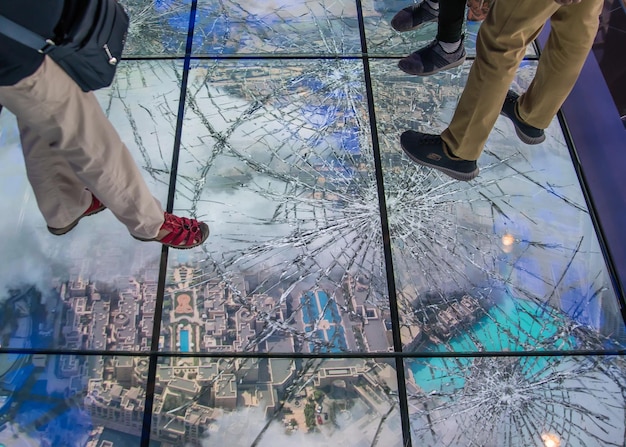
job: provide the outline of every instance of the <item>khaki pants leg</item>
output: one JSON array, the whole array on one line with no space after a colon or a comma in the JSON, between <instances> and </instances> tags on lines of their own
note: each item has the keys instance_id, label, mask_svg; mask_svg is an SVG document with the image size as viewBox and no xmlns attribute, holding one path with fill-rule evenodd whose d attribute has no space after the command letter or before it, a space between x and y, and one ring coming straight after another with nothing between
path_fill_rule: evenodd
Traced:
<instances>
[{"instance_id":1,"label":"khaki pants leg","mask_svg":"<svg viewBox=\"0 0 626 447\"><path fill-rule=\"evenodd\" d=\"M82 181L75 175L74 171L65 158L56 151L51 149L46 139L39 136L38 133L18 118L18 126L28 179L34 192L38 206L48 225L54 228L62 228L72 222L90 206L92 197Z\"/></svg>"},{"instance_id":2,"label":"khaki pants leg","mask_svg":"<svg viewBox=\"0 0 626 447\"><path fill-rule=\"evenodd\" d=\"M133 158L102 110L94 94L83 92L70 77L47 56L35 73L12 86L0 86L0 102L17 116L27 172L40 209L48 225L57 228L64 227L80 216L90 204L90 195L86 188L99 198L128 229L131 234L144 238L152 238L156 236L164 219L162 207L149 191Z\"/></svg>"},{"instance_id":3,"label":"khaki pants leg","mask_svg":"<svg viewBox=\"0 0 626 447\"><path fill-rule=\"evenodd\" d=\"M567 97L572 90L595 39L599 24L599 17L603 4L602 0L583 0L579 3L560 8L550 17L551 33L540 57L540 61L533 81L526 92L520 97L518 110L520 118L532 126L543 129L549 125Z\"/></svg>"},{"instance_id":4,"label":"khaki pants leg","mask_svg":"<svg viewBox=\"0 0 626 447\"><path fill-rule=\"evenodd\" d=\"M559 46L563 39L573 42L579 40L587 42L589 33L595 34L597 30L597 15L592 14L600 0L581 0L585 7L567 6L560 6L552 0L496 0L479 31L477 41L477 57L470 71L467 83L449 127L442 133L442 138L454 155L469 160L476 160L482 152L485 143L498 117L507 92L528 46L538 35L547 20L554 15L560 23L552 32L552 50ZM559 76L565 75L568 80L573 79L572 86L579 73L580 65L576 62L582 57L583 62L588 52L583 50L581 45L574 56L569 54L559 69ZM540 96L547 101L552 94L541 89L535 89L532 99ZM559 97L553 102L558 103L557 110L564 98ZM562 9L575 8L565 13L555 14ZM550 78L554 75L547 71L546 75ZM590 13L596 22L588 19ZM551 79L550 83L560 81Z\"/></svg>"}]
</instances>

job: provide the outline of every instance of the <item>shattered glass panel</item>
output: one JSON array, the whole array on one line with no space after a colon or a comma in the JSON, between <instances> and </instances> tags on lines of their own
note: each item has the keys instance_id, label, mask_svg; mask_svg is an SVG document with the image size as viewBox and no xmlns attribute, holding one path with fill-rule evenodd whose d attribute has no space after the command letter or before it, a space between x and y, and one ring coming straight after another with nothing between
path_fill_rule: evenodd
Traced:
<instances>
[{"instance_id":1,"label":"shattered glass panel","mask_svg":"<svg viewBox=\"0 0 626 447\"><path fill-rule=\"evenodd\" d=\"M516 139L511 122L500 117L479 161L481 172L477 180L469 183L458 182L433 170L416 166L399 151L398 135L405 129L441 132L449 122L464 84L469 65L460 73L442 73L425 79L400 75L386 63L375 61L372 66L377 122L380 134L386 195L404 347L408 350L490 351L535 349L537 343L552 340L547 349L587 349L586 332L610 335L622 345L626 339L617 301L568 151L556 120L547 131L547 141L539 148L530 148ZM523 91L536 68L533 61L521 67L512 88Z\"/></svg>"},{"instance_id":2,"label":"shattered glass panel","mask_svg":"<svg viewBox=\"0 0 626 447\"><path fill-rule=\"evenodd\" d=\"M404 8L409 6L413 3L418 4L420 0L362 0L368 55L391 57L404 57L430 43L437 36L437 21L425 23L413 30L401 33L396 31L391 27L390 23L395 14ZM465 20L462 31L465 37L464 42L468 57L475 57L475 48L476 36L481 23L477 21ZM529 45L526 52L527 56L533 56L537 54L533 45Z\"/></svg>"},{"instance_id":3,"label":"shattered glass panel","mask_svg":"<svg viewBox=\"0 0 626 447\"><path fill-rule=\"evenodd\" d=\"M181 358L160 358L157 371L156 390L152 423L152 440L175 445L202 446L227 445L238 447L256 446L263 447L289 445L316 446L335 444L350 446L381 445L394 447L403 445L397 396L396 370L386 362L363 359L341 359L337 360L273 358L269 359L247 358L243 359Z\"/></svg>"},{"instance_id":4,"label":"shattered glass panel","mask_svg":"<svg viewBox=\"0 0 626 447\"><path fill-rule=\"evenodd\" d=\"M537 447L580 446L624 446L626 427L624 415L626 407L626 365L623 357L566 357L493 357L417 359L407 362L407 389L413 445L429 447L468 446L473 445L488 446L503 445ZM597 338L593 341L601 344L602 340Z\"/></svg>"},{"instance_id":5,"label":"shattered glass panel","mask_svg":"<svg viewBox=\"0 0 626 447\"><path fill-rule=\"evenodd\" d=\"M142 360L132 357L116 357L86 356L70 354L54 355L32 354L0 354L0 445L13 446L106 446L121 445L131 447L139 447L144 412L146 377L132 373Z\"/></svg>"},{"instance_id":6,"label":"shattered glass panel","mask_svg":"<svg viewBox=\"0 0 626 447\"><path fill-rule=\"evenodd\" d=\"M261 53L284 54L345 54L361 52L356 6L354 0L327 0L267 1L259 2L224 0L218 2L205 0L199 0L198 5L198 14L194 34L193 54L246 54Z\"/></svg>"},{"instance_id":7,"label":"shattered glass panel","mask_svg":"<svg viewBox=\"0 0 626 447\"><path fill-rule=\"evenodd\" d=\"M191 0L119 0L125 8L130 20L127 39L124 49L124 57L151 56L180 56L185 54L185 50L191 13Z\"/></svg>"},{"instance_id":8,"label":"shattered glass panel","mask_svg":"<svg viewBox=\"0 0 626 447\"><path fill-rule=\"evenodd\" d=\"M162 207L166 207L169 184L169 177L164 173L169 173L172 161L183 68L182 62L171 60L159 61L123 61L118 68L114 82L111 87L97 91L96 94L105 112L134 157L156 198L160 200ZM136 245L146 245L134 241Z\"/></svg>"},{"instance_id":9,"label":"shattered glass panel","mask_svg":"<svg viewBox=\"0 0 626 447\"><path fill-rule=\"evenodd\" d=\"M193 332L191 351L251 350L295 352L387 351L391 345L388 304L378 206L361 61L348 60L325 60L317 61L276 61L200 62L191 70L185 132L181 149L175 207L208 220L214 230L211 243L192 253L171 253L164 313L166 349L178 350L177 327Z\"/></svg>"},{"instance_id":10,"label":"shattered glass panel","mask_svg":"<svg viewBox=\"0 0 626 447\"><path fill-rule=\"evenodd\" d=\"M1 215L19 218L0 220L3 234L9 236L0 240L0 304L4 308L3 317L6 327L20 326L18 315L32 313L29 334L25 339L32 347L71 350L81 349L122 351L149 350L151 345L161 249L160 244L136 242L108 210L83 221L69 233L60 237L49 234L36 206L32 191L27 182L14 116L4 109L0 116L2 147L0 164L2 189L8 193L0 204ZM137 160L152 191L165 204L169 179L159 174L170 170L179 91L180 63L167 61L122 62L113 87L96 92L103 108ZM16 313L6 298L35 287Z\"/></svg>"}]
</instances>

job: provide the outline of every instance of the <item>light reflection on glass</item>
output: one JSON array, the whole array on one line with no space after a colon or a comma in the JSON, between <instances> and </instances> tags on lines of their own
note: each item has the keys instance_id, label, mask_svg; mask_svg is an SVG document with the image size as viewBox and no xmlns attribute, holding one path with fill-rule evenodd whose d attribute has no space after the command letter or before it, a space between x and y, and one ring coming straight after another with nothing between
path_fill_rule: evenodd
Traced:
<instances>
[{"instance_id":1,"label":"light reflection on glass","mask_svg":"<svg viewBox=\"0 0 626 447\"><path fill-rule=\"evenodd\" d=\"M555 434L549 433L545 433L541 435L542 440L544 441L545 447L560 447L561 444L559 436Z\"/></svg>"}]
</instances>

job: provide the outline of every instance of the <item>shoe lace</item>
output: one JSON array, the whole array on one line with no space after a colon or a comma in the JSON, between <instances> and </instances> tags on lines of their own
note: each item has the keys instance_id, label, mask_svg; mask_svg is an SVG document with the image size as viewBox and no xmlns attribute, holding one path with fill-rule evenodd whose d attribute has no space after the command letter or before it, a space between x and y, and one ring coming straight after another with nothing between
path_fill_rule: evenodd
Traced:
<instances>
[{"instance_id":1,"label":"shoe lace","mask_svg":"<svg viewBox=\"0 0 626 447\"><path fill-rule=\"evenodd\" d=\"M421 137L422 142L426 144L435 144L440 143L441 139L440 135L426 134L422 134Z\"/></svg>"},{"instance_id":2,"label":"shoe lace","mask_svg":"<svg viewBox=\"0 0 626 447\"><path fill-rule=\"evenodd\" d=\"M517 103L518 97L513 95L507 94L507 95L505 98L505 103L514 105Z\"/></svg>"},{"instance_id":3,"label":"shoe lace","mask_svg":"<svg viewBox=\"0 0 626 447\"><path fill-rule=\"evenodd\" d=\"M511 119L515 119L517 122L518 127L521 125L526 126L529 128L535 128L529 125L520 117L518 108L518 104L519 96L510 94L506 95L504 105L510 105L512 109L513 116L510 116Z\"/></svg>"},{"instance_id":4,"label":"shoe lace","mask_svg":"<svg viewBox=\"0 0 626 447\"><path fill-rule=\"evenodd\" d=\"M169 213L165 213L165 220L162 228L170 232L165 237L170 237L170 239L183 240L186 242L194 242L198 240L202 237L201 229L199 223L196 219L192 219L178 216Z\"/></svg>"}]
</instances>

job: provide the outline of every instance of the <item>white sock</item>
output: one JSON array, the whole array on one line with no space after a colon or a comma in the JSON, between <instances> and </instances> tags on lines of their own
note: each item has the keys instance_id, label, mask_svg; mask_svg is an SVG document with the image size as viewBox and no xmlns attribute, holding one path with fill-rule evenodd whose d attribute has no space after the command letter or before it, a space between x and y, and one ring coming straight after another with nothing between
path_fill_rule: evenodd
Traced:
<instances>
[{"instance_id":1,"label":"white sock","mask_svg":"<svg viewBox=\"0 0 626 447\"><path fill-rule=\"evenodd\" d=\"M435 2L431 0L424 0L430 8L434 10L438 10L439 8L439 2L437 1Z\"/></svg>"},{"instance_id":2,"label":"white sock","mask_svg":"<svg viewBox=\"0 0 626 447\"><path fill-rule=\"evenodd\" d=\"M458 49L460 45L461 41L462 40L458 40L458 41L450 43L444 42L439 41L439 44L446 53L452 53Z\"/></svg>"}]
</instances>

